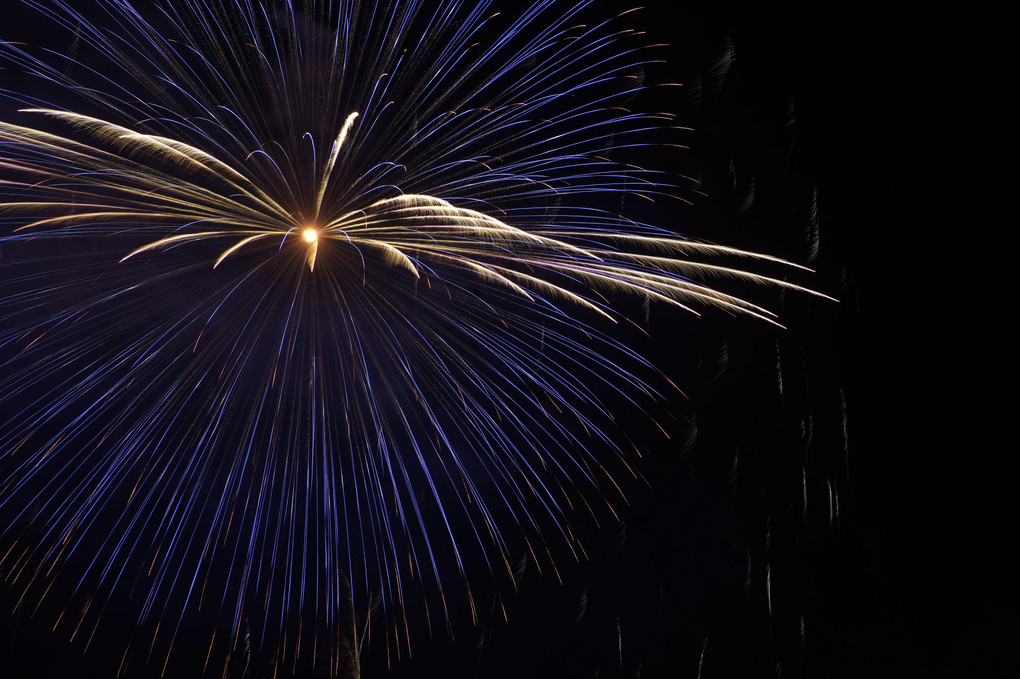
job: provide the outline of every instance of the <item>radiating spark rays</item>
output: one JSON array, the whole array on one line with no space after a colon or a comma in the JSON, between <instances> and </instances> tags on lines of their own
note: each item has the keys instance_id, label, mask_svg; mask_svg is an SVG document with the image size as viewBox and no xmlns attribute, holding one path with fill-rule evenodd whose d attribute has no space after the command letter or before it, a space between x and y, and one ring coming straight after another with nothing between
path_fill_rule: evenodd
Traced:
<instances>
[{"instance_id":1,"label":"radiating spark rays","mask_svg":"<svg viewBox=\"0 0 1020 679\"><path fill-rule=\"evenodd\" d=\"M302 653L337 667L348 582L356 601L382 599L376 624L399 657L411 648L418 605L430 633L452 632L463 615L476 619L477 570L506 585L495 593L502 610L521 553L560 576L556 558L586 558L573 517L615 518L627 495L626 477L641 478L616 430L616 409L637 411L671 384L611 334L621 293L689 312L705 305L779 324L767 307L708 284L720 277L815 295L787 277L806 270L773 257L692 241L617 212L633 199L651 205L676 198L675 177L641 167L633 152L651 144L679 147L669 115L635 113L626 106L644 88L642 68L655 60L619 19L584 23L592 2L537 0L517 17L500 16L488 0L369 4L308 1L268 6L236 0L169 3L147 20L127 2L100 1L94 21L62 0L28 3L88 44L88 62L2 42L0 59L39 78L46 96L21 96L23 125L0 121L0 243L4 244L0 404L11 417L0 430L0 511L10 520L10 547L0 562L7 579L40 605L63 592L71 602L57 617L73 633L101 627L103 599L135 597L148 653L156 656L205 615L223 621L209 638L203 667L229 662L244 620L265 612L252 639L277 649L277 666L297 666Z\"/></svg>"}]
</instances>

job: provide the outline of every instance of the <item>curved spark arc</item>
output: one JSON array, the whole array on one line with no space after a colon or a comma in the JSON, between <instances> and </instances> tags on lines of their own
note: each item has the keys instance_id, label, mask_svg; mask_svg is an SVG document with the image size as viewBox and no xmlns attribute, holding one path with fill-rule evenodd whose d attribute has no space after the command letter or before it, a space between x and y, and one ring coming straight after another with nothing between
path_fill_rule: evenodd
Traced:
<instances>
[{"instance_id":1,"label":"curved spark arc","mask_svg":"<svg viewBox=\"0 0 1020 679\"><path fill-rule=\"evenodd\" d=\"M786 280L692 259L717 256L785 267L775 258L684 240L606 209L606 196L668 197L668 176L610 158L665 125L657 116L630 113L622 106L641 89L629 79L648 57L620 43L634 36L610 23L578 24L590 1L564 7L538 0L518 18L501 23L488 3L442 2L431 15L422 2L383 8L310 1L274 10L226 1L177 4L148 20L123 1L98 4L124 30L110 31L62 2L30 3L83 36L100 63L70 62L81 82L13 43L2 46L5 59L82 98L83 113L33 100L24 112L68 131L58 132L0 122L0 220L13 228L0 241L38 254L9 269L0 335L6 361L0 391L11 424L0 430L0 506L21 531L0 562L9 578L41 601L64 572L76 573L72 596L136 594L141 622L156 626L150 650L206 609L223 610L235 639L244 618L263 611L262 637L278 639L282 658L339 629L343 570L358 593L384 592L386 629L398 649L410 643L406 609L420 598L431 626L451 628L457 602L474 607L468 560L512 584L514 551L525 549L540 563L561 543L578 559L584 551L568 522L579 511L613 516L625 493L613 475L636 475L612 429L609 404L654 395L650 365L599 328L618 317L607 297L626 292L684 309L706 304L777 323L769 310L699 282L718 275L810 293ZM70 241L96 248L54 256L31 248ZM73 623L87 635L101 620L86 607ZM324 620L325 635L302 628L303 620Z\"/></svg>"}]
</instances>

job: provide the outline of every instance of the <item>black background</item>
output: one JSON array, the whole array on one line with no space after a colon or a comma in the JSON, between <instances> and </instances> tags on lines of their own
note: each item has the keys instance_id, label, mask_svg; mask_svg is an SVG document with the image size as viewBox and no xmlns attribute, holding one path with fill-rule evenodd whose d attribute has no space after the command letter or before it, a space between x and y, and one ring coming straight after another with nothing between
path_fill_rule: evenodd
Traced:
<instances>
[{"instance_id":1,"label":"black background","mask_svg":"<svg viewBox=\"0 0 1020 679\"><path fill-rule=\"evenodd\" d=\"M685 84L653 93L641 104L678 113L680 123L695 128L678 170L699 174L705 194L679 216L683 233L808 263L818 271L810 285L840 300L835 304L785 296L779 303L785 333L726 318L651 318L647 353L684 388L688 400L663 405L677 416L670 441L650 438L644 471L653 485L631 492L623 527L609 527L590 538L590 561L563 567L564 582L529 568L505 620L484 612L478 626L421 645L411 659L389 659L381 639L372 639L362 654L365 677L729 677L1018 676L1014 648L1020 619L1009 553L1008 446L992 439L1003 408L983 404L969 374L995 374L992 343L960 341L981 311L974 304L956 240L976 226L949 208L961 165L947 160L956 139L943 124L960 95L961 77L925 16L879 4L682 0L650 3L630 20L662 47L667 64L648 72L652 80ZM12 611L19 592L0 590L0 677L106 677L120 661L95 648L84 656L48 623ZM255 654L250 677L271 676L271 650ZM0 31L24 20L19 9L0 18ZM817 225L818 253L810 260L811 225ZM142 668L129 676L158 676L158 668ZM838 516L831 512L829 488L838 496ZM117 635L117 610L111 610L110 637ZM607 14L622 7L618 2L601 2Z\"/></svg>"}]
</instances>

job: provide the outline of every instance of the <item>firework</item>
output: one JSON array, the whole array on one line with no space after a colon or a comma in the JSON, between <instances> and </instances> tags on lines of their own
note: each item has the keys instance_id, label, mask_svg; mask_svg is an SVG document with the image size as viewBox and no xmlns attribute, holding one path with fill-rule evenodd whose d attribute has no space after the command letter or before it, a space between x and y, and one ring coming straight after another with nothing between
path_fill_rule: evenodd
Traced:
<instances>
[{"instance_id":1,"label":"firework","mask_svg":"<svg viewBox=\"0 0 1020 679\"><path fill-rule=\"evenodd\" d=\"M676 134L669 116L634 113L625 107L643 90L642 68L651 57L621 17L585 24L593 3L536 2L517 18L498 15L491 3L255 3L223 0L137 8L125 2L100 2L88 17L62 2L26 2L80 39L80 53L65 58L11 42L1 45L5 64L38 78L33 94L6 92L25 104L16 122L0 122L0 217L4 225L1 402L7 420L0 434L0 506L7 525L2 568L28 608L56 599L61 627L89 640L114 596L135 600L146 658L169 658L179 630L204 617L226 621L209 636L209 651L233 648L247 619L283 659L310 657L314 664L338 664L350 583L356 599L380 594L379 626L394 649L405 648L414 634L405 611L420 609L435 632L449 627L457 609L474 611L473 581L513 580L518 551L555 568L554 551L584 555L570 524L573 514L611 515L625 497L617 475L636 475L624 440L615 433L609 406L655 396L651 367L607 330L620 316L612 301L622 293L687 310L706 305L777 323L769 310L704 283L717 276L805 291L792 283L727 264L742 258L784 271L794 267L769 257L691 241L621 214L624 203L669 200L677 193L675 178L634 164L635 151Z\"/></svg>"}]
</instances>

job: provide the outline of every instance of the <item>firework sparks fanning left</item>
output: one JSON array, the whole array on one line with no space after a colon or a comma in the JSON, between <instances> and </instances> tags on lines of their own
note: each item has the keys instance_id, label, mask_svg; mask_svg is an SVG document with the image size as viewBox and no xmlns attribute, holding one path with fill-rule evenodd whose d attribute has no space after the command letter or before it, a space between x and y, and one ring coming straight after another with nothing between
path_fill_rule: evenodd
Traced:
<instances>
[{"instance_id":1,"label":"firework sparks fanning left","mask_svg":"<svg viewBox=\"0 0 1020 679\"><path fill-rule=\"evenodd\" d=\"M593 2L537 2L511 16L487 2L179 2L154 5L105 0L82 11L63 1L25 2L41 20L73 37L78 48L68 55L15 41L0 43L0 63L32 86L1 93L21 109L0 125L0 349L0 509L3 519L2 572L25 611L56 608L56 626L87 645L113 599L134 601L139 631L122 662L166 665L181 630L208 627L205 671L217 674L248 629L284 661L336 667L351 591L360 621L400 653L416 635L443 634L460 611L476 612L475 580L512 582L521 555L556 569L556 553L583 559L571 516L611 517L637 472L607 404L655 397L653 368L606 330L622 318L612 302L625 294L690 311L707 305L777 323L770 311L704 283L718 276L800 290L781 273L799 268L771 258L684 239L626 214L629 204L676 200L678 179L632 162L640 149L680 134L668 116L628 110L644 87L643 68L656 57L619 16L592 22ZM753 263L780 274L755 274L733 261Z\"/></svg>"}]
</instances>

